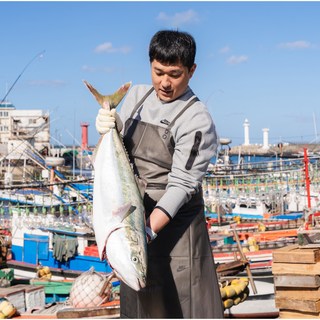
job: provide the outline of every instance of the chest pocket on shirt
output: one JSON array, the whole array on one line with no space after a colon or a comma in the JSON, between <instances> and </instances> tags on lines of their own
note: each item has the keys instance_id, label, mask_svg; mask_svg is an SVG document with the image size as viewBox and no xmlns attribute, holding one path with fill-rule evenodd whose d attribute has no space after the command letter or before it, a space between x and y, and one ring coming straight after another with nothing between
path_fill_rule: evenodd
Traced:
<instances>
[{"instance_id":1,"label":"chest pocket on shirt","mask_svg":"<svg viewBox=\"0 0 320 320\"><path fill-rule=\"evenodd\" d=\"M136 120L131 118L126 121L126 128L128 128L124 135L124 142L130 157L142 159L156 164L166 169L170 170L172 165L172 158L174 150L174 141L170 131L166 128L165 128L141 121Z\"/></svg>"}]
</instances>

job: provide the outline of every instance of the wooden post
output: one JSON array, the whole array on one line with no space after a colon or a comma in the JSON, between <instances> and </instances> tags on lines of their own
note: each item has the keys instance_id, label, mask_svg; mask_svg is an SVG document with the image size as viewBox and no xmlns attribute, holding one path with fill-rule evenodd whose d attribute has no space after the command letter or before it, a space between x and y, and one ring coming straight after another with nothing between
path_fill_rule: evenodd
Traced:
<instances>
[{"instance_id":1,"label":"wooden post","mask_svg":"<svg viewBox=\"0 0 320 320\"><path fill-rule=\"evenodd\" d=\"M233 231L235 239L237 243L239 251L241 258L243 261L247 261L245 254L243 252L238 235L236 230L233 226ZM250 266L248 263L246 266L246 269L253 292L255 295L257 292L257 291L252 275L251 271Z\"/></svg>"}]
</instances>

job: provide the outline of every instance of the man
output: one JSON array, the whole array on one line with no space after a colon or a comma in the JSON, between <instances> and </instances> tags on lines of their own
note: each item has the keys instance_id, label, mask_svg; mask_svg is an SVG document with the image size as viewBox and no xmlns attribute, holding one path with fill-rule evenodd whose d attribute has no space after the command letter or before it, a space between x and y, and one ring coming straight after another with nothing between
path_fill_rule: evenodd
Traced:
<instances>
[{"instance_id":1,"label":"man","mask_svg":"<svg viewBox=\"0 0 320 320\"><path fill-rule=\"evenodd\" d=\"M222 302L204 215L204 207L201 184L209 163L217 147L217 137L213 121L205 105L199 101L188 85L196 69L195 59L196 45L192 36L185 32L163 30L156 33L151 40L149 50L151 69L152 86L144 85L134 86L128 94L122 106L120 115L100 109L96 121L96 127L99 133L103 134L116 125L123 135L124 143L137 176L147 183L144 198L146 213L148 245L148 262L147 287L137 293L122 282L120 291L121 317L134 318L223 318Z\"/></svg>"}]
</instances>

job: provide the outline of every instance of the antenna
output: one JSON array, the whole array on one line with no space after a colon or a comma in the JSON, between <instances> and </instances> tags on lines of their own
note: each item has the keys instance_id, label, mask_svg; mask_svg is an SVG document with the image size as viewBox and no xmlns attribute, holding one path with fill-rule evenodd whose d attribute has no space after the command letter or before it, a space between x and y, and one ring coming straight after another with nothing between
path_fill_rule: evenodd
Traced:
<instances>
[{"instance_id":1,"label":"antenna","mask_svg":"<svg viewBox=\"0 0 320 320\"><path fill-rule=\"evenodd\" d=\"M17 82L23 74L28 67L33 61L39 57L39 58L43 57L45 50L43 50L34 56L25 66L22 70L21 72L16 79L9 89L4 97L1 101L0 105L4 104L3 103L6 99L9 94Z\"/></svg>"}]
</instances>

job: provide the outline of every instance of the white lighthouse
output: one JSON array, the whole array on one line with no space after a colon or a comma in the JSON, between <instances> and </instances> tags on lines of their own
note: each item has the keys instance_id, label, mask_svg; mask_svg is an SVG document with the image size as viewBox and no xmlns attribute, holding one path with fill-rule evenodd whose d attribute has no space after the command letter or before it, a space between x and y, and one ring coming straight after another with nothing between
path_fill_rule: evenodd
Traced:
<instances>
[{"instance_id":1,"label":"white lighthouse","mask_svg":"<svg viewBox=\"0 0 320 320\"><path fill-rule=\"evenodd\" d=\"M248 119L245 119L244 124L243 122L244 132L244 144L245 146L250 145L249 136L249 127L250 125Z\"/></svg>"},{"instance_id":2,"label":"white lighthouse","mask_svg":"<svg viewBox=\"0 0 320 320\"><path fill-rule=\"evenodd\" d=\"M269 130L268 128L264 128L262 129L263 133L263 149L269 149L268 134Z\"/></svg>"}]
</instances>

